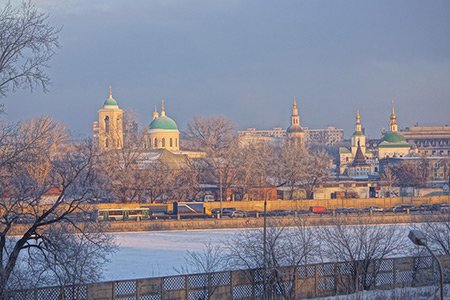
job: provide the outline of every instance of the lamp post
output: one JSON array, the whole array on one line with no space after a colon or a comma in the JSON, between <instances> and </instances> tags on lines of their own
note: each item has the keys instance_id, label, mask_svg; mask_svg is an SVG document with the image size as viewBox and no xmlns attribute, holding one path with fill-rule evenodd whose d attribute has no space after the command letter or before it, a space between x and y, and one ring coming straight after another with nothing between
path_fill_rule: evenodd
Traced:
<instances>
[{"instance_id":1,"label":"lamp post","mask_svg":"<svg viewBox=\"0 0 450 300\"><path fill-rule=\"evenodd\" d=\"M408 238L416 245L420 246L424 246L436 261L437 262L440 276L440 299L442 300L444 299L443 294L443 273L442 266L439 260L429 247L427 243L427 240L424 234L424 233L419 230L411 230L409 233Z\"/></svg>"}]
</instances>

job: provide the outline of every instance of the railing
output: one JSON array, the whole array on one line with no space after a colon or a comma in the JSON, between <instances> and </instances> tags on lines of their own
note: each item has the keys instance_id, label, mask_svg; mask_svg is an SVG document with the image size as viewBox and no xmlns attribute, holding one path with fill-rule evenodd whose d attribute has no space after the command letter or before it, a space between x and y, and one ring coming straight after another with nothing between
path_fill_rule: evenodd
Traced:
<instances>
[{"instance_id":1,"label":"railing","mask_svg":"<svg viewBox=\"0 0 450 300\"><path fill-rule=\"evenodd\" d=\"M48 287L31 290L16 291L11 293L10 299L23 300L56 300L65 299L69 300L100 299L156 299L187 299L191 300L206 299L262 299L264 292L271 299L293 299L332 296L336 295L353 293L361 287L372 290L384 290L402 287L416 287L434 285L437 281L435 264L431 257L424 257L407 257L378 260L373 261L365 272L355 272L355 266L358 262L349 262L314 264L294 267L285 267L274 269L265 276L263 270L259 269L228 271L200 274L182 275L144 279L115 281L73 286ZM447 272L450 268L450 256L439 256L442 263ZM447 276L446 283L450 281Z\"/></svg>"}]
</instances>

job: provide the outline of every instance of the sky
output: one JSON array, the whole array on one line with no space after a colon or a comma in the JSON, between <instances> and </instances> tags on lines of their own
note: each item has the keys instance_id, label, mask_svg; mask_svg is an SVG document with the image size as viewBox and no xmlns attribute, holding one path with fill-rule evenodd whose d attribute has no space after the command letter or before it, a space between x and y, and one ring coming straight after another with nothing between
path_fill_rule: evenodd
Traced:
<instances>
[{"instance_id":1,"label":"sky","mask_svg":"<svg viewBox=\"0 0 450 300\"><path fill-rule=\"evenodd\" d=\"M76 137L91 136L92 123L108 94L108 86L112 86L114 97L122 108L135 112L142 126L149 124L155 105L160 106L161 99L165 99L166 113L175 120L182 131L194 116L222 115L231 119L239 130L251 127L263 129L289 126L293 97L297 98L302 126L312 128L335 126L344 129L346 138L353 132L356 110L360 110L364 127L369 138L378 138L382 129L388 127L391 99L395 98L397 117L401 128L416 124L439 125L450 124L450 0L419 0L284 0L276 1L254 0L39 0L35 0L38 7L49 14L51 24L62 28L59 39L61 47L50 63L49 74L52 80L49 92L33 91L18 91L0 100L6 107L5 119L16 121L41 115L48 115L65 123Z\"/></svg>"}]
</instances>

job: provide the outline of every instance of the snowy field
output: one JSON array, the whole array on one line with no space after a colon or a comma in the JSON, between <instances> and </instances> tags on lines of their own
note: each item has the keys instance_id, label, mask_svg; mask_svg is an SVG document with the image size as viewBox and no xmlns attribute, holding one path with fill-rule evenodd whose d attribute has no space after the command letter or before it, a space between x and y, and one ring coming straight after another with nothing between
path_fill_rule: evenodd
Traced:
<instances>
[{"instance_id":1,"label":"snowy field","mask_svg":"<svg viewBox=\"0 0 450 300\"><path fill-rule=\"evenodd\" d=\"M213 244L221 244L243 229L225 229L221 230L202 230L180 231L139 232L133 233L113 233L119 246L119 250L111 256L111 260L106 267L102 277L102 281L130 279L153 277L157 277L177 274L175 268L179 267L185 264L185 256L187 250L196 251L201 251L208 240ZM405 236L409 233L409 225L395 225L404 228Z\"/></svg>"},{"instance_id":2,"label":"snowy field","mask_svg":"<svg viewBox=\"0 0 450 300\"><path fill-rule=\"evenodd\" d=\"M185 264L185 255L187 250L196 251L201 251L205 243L209 241L214 244L220 244L231 237L241 229L226 229L224 230L205 230L150 232L128 233L115 233L114 235L119 246L119 250L111 256L111 260L105 269L102 280L136 279L137 278L155 277L178 274L174 268Z\"/></svg>"}]
</instances>

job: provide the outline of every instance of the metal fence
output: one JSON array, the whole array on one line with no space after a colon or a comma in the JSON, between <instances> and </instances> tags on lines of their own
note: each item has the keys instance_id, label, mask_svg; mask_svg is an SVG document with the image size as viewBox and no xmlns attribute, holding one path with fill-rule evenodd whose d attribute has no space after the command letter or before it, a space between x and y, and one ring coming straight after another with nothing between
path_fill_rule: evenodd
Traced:
<instances>
[{"instance_id":1,"label":"metal fence","mask_svg":"<svg viewBox=\"0 0 450 300\"><path fill-rule=\"evenodd\" d=\"M266 292L271 299L294 299L331 296L351 293L360 287L373 290L392 289L402 287L416 287L433 285L437 282L436 265L430 256L410 257L395 258L372 261L364 272L356 271L362 262L349 262L314 264L292 267L282 267L265 272L261 269L229 271L200 274L182 275L143 279L114 281L72 286L48 287L30 290L13 291L8 299L27 300L58 300L65 299L70 300L99 299L144 300L181 299L195 300L204 299L261 299ZM450 268L450 256L441 256L440 259L447 272ZM450 281L447 276L446 283Z\"/></svg>"}]
</instances>

